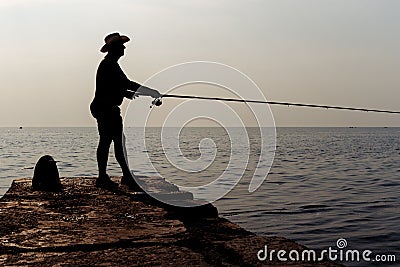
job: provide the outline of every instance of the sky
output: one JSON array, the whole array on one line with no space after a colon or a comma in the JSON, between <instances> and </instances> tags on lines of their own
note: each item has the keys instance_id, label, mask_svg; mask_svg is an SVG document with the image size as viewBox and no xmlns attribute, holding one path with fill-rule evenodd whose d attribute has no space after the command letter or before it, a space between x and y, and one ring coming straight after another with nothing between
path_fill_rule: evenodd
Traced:
<instances>
[{"instance_id":1,"label":"sky","mask_svg":"<svg viewBox=\"0 0 400 267\"><path fill-rule=\"evenodd\" d=\"M194 0L190 1L134 0L95 1L61 0L0 0L0 41L1 45L0 86L0 127L30 127L95 126L96 122L89 113L89 106L94 94L96 68L104 55L99 50L106 35L116 31L131 37L132 41L126 44L126 54L119 62L129 78L142 83L156 73L170 66L191 61L211 61L229 65L250 77L260 88L267 100L361 107L394 110L400 110L400 0ZM400 126L400 115L380 114L288 107L271 106L276 126ZM198 95L207 95L209 89L198 88ZM139 98L132 105L141 101L147 105L152 100ZM174 100L167 99L169 105L181 103Z\"/></svg>"}]
</instances>

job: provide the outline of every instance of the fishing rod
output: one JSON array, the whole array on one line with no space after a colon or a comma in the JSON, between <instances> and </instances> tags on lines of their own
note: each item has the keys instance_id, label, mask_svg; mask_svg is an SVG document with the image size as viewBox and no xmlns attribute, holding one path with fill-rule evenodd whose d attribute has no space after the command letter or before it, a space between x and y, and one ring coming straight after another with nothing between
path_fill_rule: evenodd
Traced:
<instances>
[{"instance_id":1,"label":"fishing rod","mask_svg":"<svg viewBox=\"0 0 400 267\"><path fill-rule=\"evenodd\" d=\"M400 111L384 110L379 109L359 108L351 107L335 106L325 105L309 104L301 103L281 102L273 101L251 100L238 99L230 98L212 97L194 96L186 95L164 94L159 98L155 99L152 104L157 106L161 105L161 98L174 98L189 99L210 100L214 100L230 102L254 103L275 105L292 106L302 107L317 108L331 109L344 110L358 111L369 112L386 113L395 114L400 114Z\"/></svg>"}]
</instances>

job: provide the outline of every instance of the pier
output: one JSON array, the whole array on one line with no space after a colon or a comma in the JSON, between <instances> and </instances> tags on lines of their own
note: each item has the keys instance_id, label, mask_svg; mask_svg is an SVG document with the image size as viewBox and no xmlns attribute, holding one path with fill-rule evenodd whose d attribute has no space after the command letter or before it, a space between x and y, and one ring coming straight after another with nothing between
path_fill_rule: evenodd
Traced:
<instances>
[{"instance_id":1,"label":"pier","mask_svg":"<svg viewBox=\"0 0 400 267\"><path fill-rule=\"evenodd\" d=\"M295 262L259 261L256 253L267 245L269 250L295 250L303 251L306 247L283 237L267 236L258 236L219 216L216 208L210 204L195 208L175 208L159 202L144 194L138 194L122 189L113 192L94 187L95 178L83 177L61 178L65 191L58 193L31 191L31 179L16 179L8 191L0 200L0 266L7 266L342 266L331 262ZM145 185L158 184L149 178ZM119 180L118 176L111 179Z\"/></svg>"}]
</instances>

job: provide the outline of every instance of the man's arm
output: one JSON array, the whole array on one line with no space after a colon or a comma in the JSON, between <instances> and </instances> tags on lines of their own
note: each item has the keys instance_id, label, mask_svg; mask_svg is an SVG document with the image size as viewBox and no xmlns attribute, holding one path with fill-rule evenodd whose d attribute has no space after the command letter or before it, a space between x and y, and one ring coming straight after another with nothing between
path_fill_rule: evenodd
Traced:
<instances>
[{"instance_id":1,"label":"man's arm","mask_svg":"<svg viewBox=\"0 0 400 267\"><path fill-rule=\"evenodd\" d=\"M129 80L123 72L121 68L120 70L123 78L123 84L125 88L124 97L126 97L130 99L132 99L136 96L142 95L149 96L154 97L152 98L157 98L161 97L161 94L156 90L140 85L140 84L133 81Z\"/></svg>"},{"instance_id":2,"label":"man's arm","mask_svg":"<svg viewBox=\"0 0 400 267\"><path fill-rule=\"evenodd\" d=\"M119 82L121 86L119 87L123 90L122 93L123 97L130 98L128 99L133 99L135 93L141 86L140 84L130 80L125 74L119 65L120 64L116 64L115 69L116 73L115 77L119 77Z\"/></svg>"},{"instance_id":3,"label":"man's arm","mask_svg":"<svg viewBox=\"0 0 400 267\"><path fill-rule=\"evenodd\" d=\"M158 98L162 96L160 92L154 89L149 88L149 87L142 86L137 90L135 95L137 96L141 95L148 96L155 98Z\"/></svg>"},{"instance_id":4,"label":"man's arm","mask_svg":"<svg viewBox=\"0 0 400 267\"><path fill-rule=\"evenodd\" d=\"M131 81L127 79L126 84L126 90L124 94L124 97L131 99L133 99L134 96L136 92L141 86L141 85L133 81Z\"/></svg>"},{"instance_id":5,"label":"man's arm","mask_svg":"<svg viewBox=\"0 0 400 267\"><path fill-rule=\"evenodd\" d=\"M144 86L140 86L137 90L133 91L129 90L129 89L126 91L124 96L130 99L132 99L141 95L145 96L149 96L154 98L158 98L162 96L157 90L149 88Z\"/></svg>"}]
</instances>

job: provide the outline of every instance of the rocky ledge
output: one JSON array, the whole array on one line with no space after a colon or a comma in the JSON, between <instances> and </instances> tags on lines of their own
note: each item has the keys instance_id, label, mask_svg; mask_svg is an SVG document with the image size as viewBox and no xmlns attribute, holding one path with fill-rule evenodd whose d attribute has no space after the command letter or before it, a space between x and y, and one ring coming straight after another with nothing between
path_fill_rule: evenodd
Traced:
<instances>
[{"instance_id":1,"label":"rocky ledge","mask_svg":"<svg viewBox=\"0 0 400 267\"><path fill-rule=\"evenodd\" d=\"M11 187L0 201L0 266L7 266L166 266L340 266L330 262L300 262L258 261L257 252L267 244L269 250L288 250L295 249L301 251L307 248L283 237L261 237L245 230L225 219L220 217L212 205L198 209L188 208L174 209L156 201L145 195L132 193L123 189L113 192L96 188L94 178L75 178L61 178L65 190L60 193L31 191L31 179L19 179L14 181Z\"/></svg>"}]
</instances>

